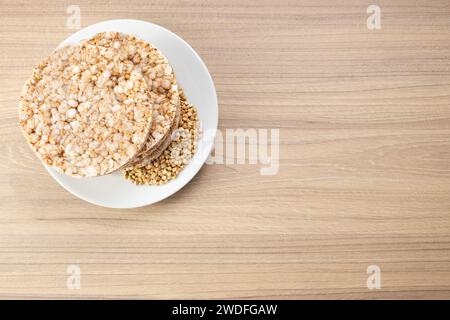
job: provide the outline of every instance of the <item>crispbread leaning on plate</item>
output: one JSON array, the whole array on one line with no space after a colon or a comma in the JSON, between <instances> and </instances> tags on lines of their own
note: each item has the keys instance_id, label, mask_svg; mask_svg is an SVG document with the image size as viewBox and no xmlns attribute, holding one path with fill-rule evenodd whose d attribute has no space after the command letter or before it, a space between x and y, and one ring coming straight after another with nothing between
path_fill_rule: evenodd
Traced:
<instances>
[{"instance_id":1,"label":"crispbread leaning on plate","mask_svg":"<svg viewBox=\"0 0 450 320\"><path fill-rule=\"evenodd\" d=\"M26 83L20 101L20 125L28 143L43 162L63 173L76 177L89 177L105 175L123 168L138 165L142 162L148 163L163 153L171 142L174 131L177 130L180 117L180 98L177 81L173 70L168 61L160 51L150 44L133 36L115 32L103 32L77 44L64 47L55 51L35 68L32 76Z\"/></svg>"},{"instance_id":2,"label":"crispbread leaning on plate","mask_svg":"<svg viewBox=\"0 0 450 320\"><path fill-rule=\"evenodd\" d=\"M77 176L95 176L107 174L124 166L140 152L151 132L152 116L152 103L144 77L134 64L129 64L123 59L112 59L107 51L101 51L98 47L73 45L65 47L56 51L35 68L32 77L26 83L20 101L20 124L28 143L43 162L66 174Z\"/></svg>"}]
</instances>

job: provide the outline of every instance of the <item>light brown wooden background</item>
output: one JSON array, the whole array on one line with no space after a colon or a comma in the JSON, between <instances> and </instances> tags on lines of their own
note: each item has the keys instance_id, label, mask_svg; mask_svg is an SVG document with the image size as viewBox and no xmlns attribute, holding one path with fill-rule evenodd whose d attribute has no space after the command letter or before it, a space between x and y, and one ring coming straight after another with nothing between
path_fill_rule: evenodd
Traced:
<instances>
[{"instance_id":1,"label":"light brown wooden background","mask_svg":"<svg viewBox=\"0 0 450 320\"><path fill-rule=\"evenodd\" d=\"M0 297L7 298L313 298L450 298L450 6L448 1L381 0L376 2L382 9L382 30L372 32L366 28L367 8L372 2L359 0L261 1L143 1L0 1ZM104 20L116 18L136 18L159 24L177 33L192 45L204 59L215 81L220 102L220 128L280 128L280 170L276 176L260 176L259 165L205 166L189 185L172 197L152 206L130 210L110 210L85 203L66 192L49 176L27 146L17 126L17 101L23 84L34 66L73 31L66 28L66 9L69 4L80 5L82 27ZM366 268L373 264L380 266L382 273L382 290L368 290ZM68 290L66 269L69 264L79 264L82 273L80 290Z\"/></svg>"}]
</instances>

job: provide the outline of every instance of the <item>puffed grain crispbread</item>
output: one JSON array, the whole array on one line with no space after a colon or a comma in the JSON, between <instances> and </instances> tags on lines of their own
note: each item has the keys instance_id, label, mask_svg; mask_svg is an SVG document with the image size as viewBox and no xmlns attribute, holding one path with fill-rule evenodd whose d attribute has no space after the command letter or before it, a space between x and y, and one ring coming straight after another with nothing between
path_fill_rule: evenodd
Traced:
<instances>
[{"instance_id":1,"label":"puffed grain crispbread","mask_svg":"<svg viewBox=\"0 0 450 320\"><path fill-rule=\"evenodd\" d=\"M25 85L20 101L20 125L27 141L38 156L45 164L52 166L66 174L79 177L104 175L123 167L142 150L151 132L152 120L152 105L146 82L138 67L125 58L115 56L113 51L106 48L83 44L70 46L57 50L35 68L32 76Z\"/></svg>"},{"instance_id":2,"label":"puffed grain crispbread","mask_svg":"<svg viewBox=\"0 0 450 320\"><path fill-rule=\"evenodd\" d=\"M172 132L172 128L177 128L180 114L180 102L178 88L176 78L172 68L164 55L156 48L147 42L130 35L123 34L118 32L103 32L86 41L88 44L106 48L112 48L115 55L123 59L127 59L140 69L148 85L150 97L153 107L153 122L151 134L147 140L144 148L128 165L136 164L144 159L157 156L156 151L160 149L163 145L168 146L165 142L169 139ZM132 48L131 51L124 48Z\"/></svg>"},{"instance_id":3,"label":"puffed grain crispbread","mask_svg":"<svg viewBox=\"0 0 450 320\"><path fill-rule=\"evenodd\" d=\"M197 140L201 132L200 124L195 106L189 103L180 89L181 111L181 115L179 125L172 138L167 148L156 158L151 161L144 161L139 163L134 166L128 166L122 170L123 174L126 179L140 185L142 184L159 185L164 184L177 177L194 155L197 147Z\"/></svg>"}]
</instances>

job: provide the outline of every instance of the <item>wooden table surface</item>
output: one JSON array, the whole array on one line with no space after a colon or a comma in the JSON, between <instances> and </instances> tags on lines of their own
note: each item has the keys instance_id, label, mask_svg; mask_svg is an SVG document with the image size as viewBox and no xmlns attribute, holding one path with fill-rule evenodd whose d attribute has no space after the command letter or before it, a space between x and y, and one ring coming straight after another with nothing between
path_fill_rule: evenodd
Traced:
<instances>
[{"instance_id":1,"label":"wooden table surface","mask_svg":"<svg viewBox=\"0 0 450 320\"><path fill-rule=\"evenodd\" d=\"M381 9L381 30L369 30L366 24L368 1L354 0L162 1L12 1L0 0L0 298L280 298L450 298L450 6L448 0L432 1L382 0L375 2ZM214 79L220 103L220 128L280 128L280 165L278 174L266 177L260 174L261 165L206 165L188 185L175 195L155 205L131 210L112 210L91 205L69 194L50 177L26 144L17 125L17 102L22 86L34 66L75 30L67 28L67 6L77 4L81 11L81 27L113 18L135 18L159 24L175 32L192 45L205 61ZM81 289L67 289L68 265L78 265L81 271ZM380 266L381 289L368 290L367 268L371 265Z\"/></svg>"}]
</instances>

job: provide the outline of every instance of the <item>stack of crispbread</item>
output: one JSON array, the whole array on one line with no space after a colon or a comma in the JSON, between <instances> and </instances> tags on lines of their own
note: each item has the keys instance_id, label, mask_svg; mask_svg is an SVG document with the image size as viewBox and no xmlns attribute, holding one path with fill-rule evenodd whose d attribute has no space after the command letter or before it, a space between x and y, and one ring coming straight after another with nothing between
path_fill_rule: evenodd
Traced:
<instances>
[{"instance_id":1,"label":"stack of crispbread","mask_svg":"<svg viewBox=\"0 0 450 320\"><path fill-rule=\"evenodd\" d=\"M170 143L172 132L178 128L180 113L180 100L177 82L172 68L162 53L150 44L133 36L112 32L98 34L76 45L67 46L54 52L34 69L32 77L26 83L20 101L20 124L27 141L38 156L43 162L68 175L79 177L99 176L158 157Z\"/></svg>"}]
</instances>

